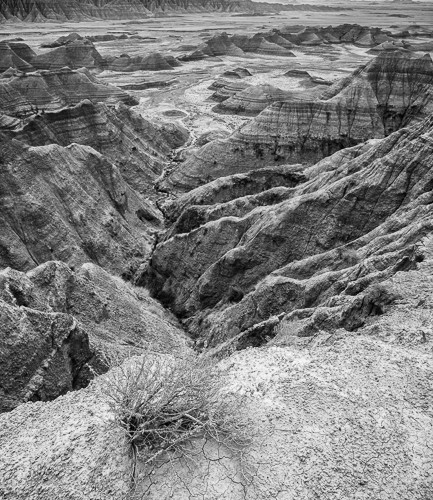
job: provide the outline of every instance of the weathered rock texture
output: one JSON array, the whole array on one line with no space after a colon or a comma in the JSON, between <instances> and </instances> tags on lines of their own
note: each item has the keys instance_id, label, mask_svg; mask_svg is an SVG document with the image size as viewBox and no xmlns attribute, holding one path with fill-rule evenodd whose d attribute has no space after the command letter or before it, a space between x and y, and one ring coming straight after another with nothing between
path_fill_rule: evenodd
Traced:
<instances>
[{"instance_id":1,"label":"weathered rock texture","mask_svg":"<svg viewBox=\"0 0 433 500\"><path fill-rule=\"evenodd\" d=\"M235 68L227 70L220 76L228 78L241 79L246 77L253 76L252 75L248 69L240 67Z\"/></svg>"},{"instance_id":2,"label":"weathered rock texture","mask_svg":"<svg viewBox=\"0 0 433 500\"><path fill-rule=\"evenodd\" d=\"M244 487L237 478L239 470L229 458L219 461L217 452L210 442L205 447L206 458L199 452L204 442L198 441L193 467L176 460L157 469L150 479L143 466L138 462L138 479L131 493L130 476L134 461L121 429L112 425L112 415L97 380L88 388L65 395L52 402L26 404L0 417L0 466L4 476L1 492L7 500L50 500L56 498L116 500L137 494L153 500L173 498L187 500L193 495L208 500L233 499L272 500L280 490L287 499L309 500L313 495L331 499L337 490L348 500L365 497L410 500L426 500L432 490L430 474L433 458L429 443L433 440L431 379L432 375L431 338L424 345L416 331L421 324L410 312L415 302L407 294L398 315L384 314L380 320L393 322L388 335L379 340L370 328L352 334L339 330L329 340L329 335L322 336L321 341L301 346L243 350L221 363L220 370L228 377L224 396L233 395L244 403L241 417L248 422L253 442L249 450L253 454L252 465L257 471ZM416 310L426 319L431 317L431 300ZM427 297L431 296L432 284L425 282ZM411 333L402 338L404 327Z\"/></svg>"},{"instance_id":3,"label":"weathered rock texture","mask_svg":"<svg viewBox=\"0 0 433 500\"><path fill-rule=\"evenodd\" d=\"M18 42L0 42L0 74L10 68L16 69L22 71L31 71L34 69L30 62L35 55L34 51L24 43Z\"/></svg>"},{"instance_id":4,"label":"weathered rock texture","mask_svg":"<svg viewBox=\"0 0 433 500\"><path fill-rule=\"evenodd\" d=\"M232 80L228 80L224 78L218 78L209 86L209 90L215 90L215 92L211 95L211 99L220 102L228 99L233 96L237 93L242 91L250 87L251 85L244 81Z\"/></svg>"},{"instance_id":5,"label":"weathered rock texture","mask_svg":"<svg viewBox=\"0 0 433 500\"><path fill-rule=\"evenodd\" d=\"M251 86L242 91L236 93L213 108L213 112L236 114L250 116L255 116L265 109L271 103L284 100L288 97L288 93L278 88L271 85L260 85L256 86Z\"/></svg>"},{"instance_id":6,"label":"weathered rock texture","mask_svg":"<svg viewBox=\"0 0 433 500\"><path fill-rule=\"evenodd\" d=\"M75 144L65 147L54 144L44 146L30 147L22 142L1 137L1 144L0 233L0 267L10 266L19 270L27 270L48 260L61 260L74 266L89 261L97 263L117 274L126 273L149 255L153 239L152 233L161 223L159 212L126 183L119 168L91 147Z\"/></svg>"},{"instance_id":7,"label":"weathered rock texture","mask_svg":"<svg viewBox=\"0 0 433 500\"><path fill-rule=\"evenodd\" d=\"M107 0L22 0L18 3L14 0L4 0L0 5L0 22L10 21L43 22L48 20L65 21L71 20L76 21L83 21L91 19L131 19L152 17L156 14L162 15L179 12L197 13L202 12L265 12L285 10L341 10L334 7L308 5L288 5L278 4L274 5L246 0L218 0L212 2L208 0L192 0L186 3L179 0L162 1L138 0L125 0L114 2Z\"/></svg>"},{"instance_id":8,"label":"weathered rock texture","mask_svg":"<svg viewBox=\"0 0 433 500\"><path fill-rule=\"evenodd\" d=\"M186 339L173 318L143 290L134 287L118 278L113 277L97 266L87 263L74 271L63 262L47 262L25 274L8 268L0 272L0 314L2 318L0 359L0 411L9 411L20 403L30 400L51 400L70 390L84 387L95 376L89 367L99 372L107 370L107 361L142 352L149 348L158 352L183 352L186 348Z\"/></svg>"},{"instance_id":9,"label":"weathered rock texture","mask_svg":"<svg viewBox=\"0 0 433 500\"><path fill-rule=\"evenodd\" d=\"M75 71L68 68L55 71L43 71L27 74L19 72L7 78L0 79L0 110L5 114L11 116L24 116L32 114L38 111L47 111L58 110L66 106L75 105L84 99L88 99L94 102L106 101L113 103L120 101L130 105L138 104L136 100L124 91L114 86L101 83L86 70Z\"/></svg>"},{"instance_id":10,"label":"weathered rock texture","mask_svg":"<svg viewBox=\"0 0 433 500\"><path fill-rule=\"evenodd\" d=\"M141 56L130 57L128 54L124 54L118 57L107 57L104 61L104 68L114 71L132 72L135 71L151 71L170 70L180 65L179 61L172 56L166 56L160 53L156 52L143 57Z\"/></svg>"},{"instance_id":11,"label":"weathered rock texture","mask_svg":"<svg viewBox=\"0 0 433 500\"><path fill-rule=\"evenodd\" d=\"M9 132L9 136L32 146L42 146L52 144L66 146L76 143L92 147L118 167L124 180L138 193L149 195L153 190L152 184L162 173L169 153L188 139L187 131L177 124L153 123L143 118L121 103L111 106L101 103L93 103L86 99L75 106L56 111L36 115L27 120L24 125Z\"/></svg>"},{"instance_id":12,"label":"weathered rock texture","mask_svg":"<svg viewBox=\"0 0 433 500\"><path fill-rule=\"evenodd\" d=\"M433 80L433 64L429 55L421 56L403 52L383 53L366 65L328 88L318 100L288 100L275 103L269 106L255 118L232 134L228 139L211 142L196 152L168 178L167 185L182 190L187 190L213 178L249 170L254 167L278 163L304 163L311 164L343 148L352 146L371 138L381 138L411 123L417 122L430 114L432 110Z\"/></svg>"},{"instance_id":13,"label":"weathered rock texture","mask_svg":"<svg viewBox=\"0 0 433 500\"><path fill-rule=\"evenodd\" d=\"M358 325L355 312L360 304L374 304L374 299L363 299L365 289L372 283L379 282L398 271L413 268L421 257L416 249L425 234L432 230L432 155L433 121L432 117L411 128L403 129L380 141L374 141L337 153L303 173L311 179L295 187L275 188L263 193L261 189L238 198L235 190L234 199L219 198L219 188L232 181L223 179L180 198L181 214L173 232L157 246L142 280L149 284L154 295L181 317L191 333L213 345L247 330L276 316L297 310L300 318L312 315L317 307L325 304L333 310L343 326L352 329ZM202 192L210 193L200 202ZM177 215L178 209L171 207L171 212ZM367 313L361 309L360 316Z\"/></svg>"},{"instance_id":14,"label":"weathered rock texture","mask_svg":"<svg viewBox=\"0 0 433 500\"><path fill-rule=\"evenodd\" d=\"M104 60L91 41L84 39L79 39L75 40L71 40L63 45L51 51L35 56L31 61L32 65L37 69L46 70L58 70L65 67L72 69L78 69L84 67L89 68L99 68L103 66Z\"/></svg>"},{"instance_id":15,"label":"weathered rock texture","mask_svg":"<svg viewBox=\"0 0 433 500\"><path fill-rule=\"evenodd\" d=\"M225 32L219 33L208 39L195 50L189 54L182 56L183 60L195 60L202 59L208 56L219 56L224 55L241 56L246 53L253 53L270 56L296 57L290 49L298 47L328 44L353 44L363 47L374 47L383 43L396 41L390 32L377 28L365 27L358 25L345 24L345 25L321 27L289 26L264 32L260 32L253 35L229 35Z\"/></svg>"},{"instance_id":16,"label":"weathered rock texture","mask_svg":"<svg viewBox=\"0 0 433 500\"><path fill-rule=\"evenodd\" d=\"M83 369L92 356L87 335L71 316L49 311L39 311L18 305L24 305L17 291L11 290L11 302L0 300L0 315L2 326L0 330L1 346L0 351L0 412L9 411L25 401L51 400L70 390L82 387L88 380L87 376L81 377ZM16 305L13 302L12 293L17 293ZM0 296L7 294L8 290L0 290ZM1 272L0 281L8 278Z\"/></svg>"}]
</instances>

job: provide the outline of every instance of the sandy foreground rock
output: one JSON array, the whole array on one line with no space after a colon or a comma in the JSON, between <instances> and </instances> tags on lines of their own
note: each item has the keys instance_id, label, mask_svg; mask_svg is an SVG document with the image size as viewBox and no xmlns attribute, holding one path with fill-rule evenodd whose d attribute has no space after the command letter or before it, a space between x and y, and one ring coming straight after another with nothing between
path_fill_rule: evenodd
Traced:
<instances>
[{"instance_id":1,"label":"sandy foreground rock","mask_svg":"<svg viewBox=\"0 0 433 500\"><path fill-rule=\"evenodd\" d=\"M171 498L188 499L192 495L207 499L239 498L264 499L309 499L318 495L325 498L367 499L380 497L425 500L431 490L433 422L431 412L431 379L433 367L429 346L409 348L396 342L383 342L361 332L356 335L340 332L321 343L299 347L270 347L266 349L248 349L221 362L220 369L229 374L230 383L225 390L235 392L244 402L245 416L250 422L253 443L247 452L251 467L260 465L250 484L242 488L237 465L228 459L218 459L211 445L204 451L216 460L209 462L199 453L191 464L167 464L150 477L141 474L134 494L129 490L132 457L121 431L110 423L111 416L95 382L89 388L65 395L50 403L28 403L0 417L0 431L2 480L0 490L5 499L101 499L144 498L165 499ZM400 330L395 324L393 332Z\"/></svg>"}]
</instances>

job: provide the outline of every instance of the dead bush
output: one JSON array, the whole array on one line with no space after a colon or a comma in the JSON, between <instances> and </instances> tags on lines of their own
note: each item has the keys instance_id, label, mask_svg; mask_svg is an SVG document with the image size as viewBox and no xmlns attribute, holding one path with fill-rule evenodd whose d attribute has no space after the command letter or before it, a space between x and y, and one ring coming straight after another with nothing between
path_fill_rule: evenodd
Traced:
<instances>
[{"instance_id":1,"label":"dead bush","mask_svg":"<svg viewBox=\"0 0 433 500\"><path fill-rule=\"evenodd\" d=\"M165 464L180 460L195 460L197 456L197 437L206 442L213 441L218 448L223 447L225 452L224 460L229 456L231 460L235 459L238 465L238 472L246 485L253 475L248 472L247 459L247 451L251 438L251 430L241 416L242 399L224 391L224 375L219 371L216 360L193 356L179 359L150 352L145 355L131 358L113 369L103 385L103 391L107 398L114 414L116 424L122 427L132 448L134 465L131 478L135 484L137 463L148 469L148 475ZM204 446L198 453L204 453Z\"/></svg>"}]
</instances>

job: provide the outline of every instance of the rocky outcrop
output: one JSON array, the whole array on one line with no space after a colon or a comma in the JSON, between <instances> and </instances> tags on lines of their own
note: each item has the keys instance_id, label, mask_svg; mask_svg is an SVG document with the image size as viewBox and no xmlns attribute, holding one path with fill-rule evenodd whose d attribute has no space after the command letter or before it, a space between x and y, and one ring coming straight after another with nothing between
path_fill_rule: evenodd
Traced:
<instances>
[{"instance_id":1,"label":"rocky outcrop","mask_svg":"<svg viewBox=\"0 0 433 500\"><path fill-rule=\"evenodd\" d=\"M85 100L75 106L52 112L41 113L28 119L24 125L8 132L9 136L32 146L40 146L54 144L65 146L76 143L92 147L118 167L124 180L139 194L150 196L153 191L153 183L162 173L168 156L172 150L183 144L188 138L188 132L177 123L150 122L120 103L110 106Z\"/></svg>"},{"instance_id":2,"label":"rocky outcrop","mask_svg":"<svg viewBox=\"0 0 433 500\"><path fill-rule=\"evenodd\" d=\"M343 148L352 146L371 138L381 138L411 123L417 122L430 114L432 109L433 75L433 64L429 55L421 56L403 52L381 53L366 66L358 69L352 75L337 82L322 93L320 99L288 100L271 104L255 118L232 134L228 139L215 141L206 145L190 156L167 180L167 186L182 190L188 190L204 182L218 177L246 171L256 167L278 163L302 163L311 164Z\"/></svg>"},{"instance_id":3,"label":"rocky outcrop","mask_svg":"<svg viewBox=\"0 0 433 500\"><path fill-rule=\"evenodd\" d=\"M138 104L137 100L117 87L104 84L99 81L86 70L75 71L67 68L56 71L44 71L26 74L22 73L16 73L8 78L0 79L0 109L5 115L21 117L30 115L40 112L58 110L67 106L75 105L84 99L88 99L94 102L106 102L113 103L120 101L130 105Z\"/></svg>"},{"instance_id":4,"label":"rocky outcrop","mask_svg":"<svg viewBox=\"0 0 433 500\"><path fill-rule=\"evenodd\" d=\"M232 43L246 53L255 53L263 55L279 56L294 57L294 54L286 47L290 46L287 40L281 40L273 34L268 37L261 33L258 33L252 36L244 35L234 35L230 38Z\"/></svg>"},{"instance_id":5,"label":"rocky outcrop","mask_svg":"<svg viewBox=\"0 0 433 500\"><path fill-rule=\"evenodd\" d=\"M104 65L106 69L113 71L131 72L136 71L151 71L170 70L180 65L179 61L172 56L166 56L160 53L156 52L143 57L141 56L129 57L131 56L124 54L118 57L109 57L105 59Z\"/></svg>"},{"instance_id":6,"label":"rocky outcrop","mask_svg":"<svg viewBox=\"0 0 433 500\"><path fill-rule=\"evenodd\" d=\"M0 378L0 412L11 410L19 404L28 401L51 400L66 392L86 386L93 377L95 371L100 373L106 371L109 360L123 357L132 353L140 354L151 345L154 350L161 352L182 351L186 349L185 338L176 323L162 307L144 292L110 275L97 266L88 263L74 271L63 262L48 262L25 274L8 268L0 272L0 314L2 318L0 333L2 344Z\"/></svg>"},{"instance_id":7,"label":"rocky outcrop","mask_svg":"<svg viewBox=\"0 0 433 500\"><path fill-rule=\"evenodd\" d=\"M290 50L298 47L328 44L352 44L362 47L373 47L388 42L394 42L391 32L377 28L365 27L358 25L345 24L345 25L322 27L289 26L264 32L259 32L252 35L237 34L229 35L225 32L219 33L211 37L189 54L181 56L181 60L197 60L205 58L225 55L242 56L246 53L252 53L269 56L295 57L295 54Z\"/></svg>"},{"instance_id":8,"label":"rocky outcrop","mask_svg":"<svg viewBox=\"0 0 433 500\"><path fill-rule=\"evenodd\" d=\"M222 78L218 78L209 86L209 90L215 90L215 92L211 95L210 99L220 102L226 100L233 96L237 93L246 89L251 86L244 81L234 80L229 80Z\"/></svg>"},{"instance_id":9,"label":"rocky outcrop","mask_svg":"<svg viewBox=\"0 0 433 500\"><path fill-rule=\"evenodd\" d=\"M74 32L67 35L59 37L59 38L52 42L46 42L41 44L42 49L43 48L55 48L66 45L72 42L74 42L78 40L83 40L83 37L76 32Z\"/></svg>"},{"instance_id":10,"label":"rocky outcrop","mask_svg":"<svg viewBox=\"0 0 433 500\"><path fill-rule=\"evenodd\" d=\"M244 68L238 67L236 68L230 69L225 71L221 76L224 78L230 78L237 79L237 80L251 76L252 76L251 72L248 69Z\"/></svg>"},{"instance_id":11,"label":"rocky outcrop","mask_svg":"<svg viewBox=\"0 0 433 500\"><path fill-rule=\"evenodd\" d=\"M229 98L223 101L212 109L214 112L234 114L249 116L256 116L269 105L274 102L281 101L288 97L288 93L278 88L271 85L258 85L248 87L244 90L237 92ZM219 96L222 95L220 91Z\"/></svg>"},{"instance_id":12,"label":"rocky outcrop","mask_svg":"<svg viewBox=\"0 0 433 500\"><path fill-rule=\"evenodd\" d=\"M41 312L26 308L13 306L0 300L0 315L2 319L2 327L0 331L0 339L2 343L0 377L0 413L11 410L23 402L40 400L45 401L54 399L70 390L79 388L88 383L88 378L81 373L87 361L92 357L87 336L71 316L50 312Z\"/></svg>"},{"instance_id":13,"label":"rocky outcrop","mask_svg":"<svg viewBox=\"0 0 433 500\"><path fill-rule=\"evenodd\" d=\"M312 45L350 43L362 47L370 47L393 40L391 32L379 28L375 28L353 24L346 24L337 26L318 27L288 26L272 32L286 39L294 45Z\"/></svg>"},{"instance_id":14,"label":"rocky outcrop","mask_svg":"<svg viewBox=\"0 0 433 500\"><path fill-rule=\"evenodd\" d=\"M84 39L72 39L53 50L45 53L40 54L34 57L31 62L36 69L55 71L65 67L72 69L78 69L84 67L91 69L102 67L104 62L103 58L96 49L91 41Z\"/></svg>"},{"instance_id":15,"label":"rocky outcrop","mask_svg":"<svg viewBox=\"0 0 433 500\"><path fill-rule=\"evenodd\" d=\"M322 99L329 100L344 96L353 95L358 88L366 87L360 99L371 89L377 102L377 113L380 117L383 124L385 135L393 132L415 120L420 121L431 112L431 99L433 88L433 62L429 54L421 55L408 53L404 51L393 51L389 53L382 53L363 68L353 74L347 79L343 79L332 86L322 94Z\"/></svg>"},{"instance_id":16,"label":"rocky outcrop","mask_svg":"<svg viewBox=\"0 0 433 500\"><path fill-rule=\"evenodd\" d=\"M180 316L191 333L206 342L215 345L277 315L298 310L299 318L311 315L321 305L331 306L342 324L350 329L355 326L346 318L352 318L353 301L362 301L363 292L370 284L381 281L401 270L414 268L417 261L424 258L415 250L425 234L433 229L431 222L432 150L433 122L431 117L417 126L399 131L384 139L343 151L304 172L311 179L293 188L270 192L267 198L264 193L211 204L199 210L185 206L179 218L177 233L158 245L142 278L152 288L152 293ZM178 255L194 255L194 259L177 259ZM192 215L186 223L188 209Z\"/></svg>"},{"instance_id":17,"label":"rocky outcrop","mask_svg":"<svg viewBox=\"0 0 433 500\"><path fill-rule=\"evenodd\" d=\"M1 146L1 172L2 182L0 196L0 267L8 266L20 270L28 270L48 260L61 260L71 265L79 265L85 262L93 261L114 273L127 275L148 257L153 241L153 231L161 226L161 217L156 209L126 183L119 168L91 147L75 144L65 147L54 144L43 146L31 147L19 141L2 137Z\"/></svg>"},{"instance_id":18,"label":"rocky outcrop","mask_svg":"<svg viewBox=\"0 0 433 500\"><path fill-rule=\"evenodd\" d=\"M248 349L233 355L217 367L227 376L223 394L241 401L239 420L246 423L252 441L248 449L253 458L247 463L260 464L259 471L245 485L232 478L240 469L224 453L224 462L209 459L209 452L218 452L207 442L205 455L200 450L202 440L196 442L194 468L180 461L161 463L152 476L139 460L133 494L145 495L151 500L173 497L179 500L187 500L192 494L205 500L215 500L223 490L225 498L260 500L271 498L280 489L298 500L309 500L313 489L325 499L340 490L348 499L359 497L375 498L396 496L405 500L424 500L431 490L430 472L433 459L429 445L433 437L431 412L431 340L423 345L415 331L422 324L407 312L416 302L408 297L395 318L385 312L380 321L391 323L387 336L378 339L373 329L364 329L354 334L338 331L331 337L324 335L304 346L273 346L266 349ZM115 371L107 375L107 382L97 380L88 388L65 395L52 402L26 404L0 417L0 466L4 474L3 489L5 498L49 500L53 498L89 498L115 500L131 496L131 472L134 460L123 430L113 424L113 414L101 388L118 381ZM426 305L415 310L427 319L429 313ZM403 338L405 327L409 333Z\"/></svg>"},{"instance_id":19,"label":"rocky outcrop","mask_svg":"<svg viewBox=\"0 0 433 500\"><path fill-rule=\"evenodd\" d=\"M30 71L34 70L33 66L30 63L35 54L26 44L19 42L0 42L0 73L1 73L11 68L21 71Z\"/></svg>"}]
</instances>

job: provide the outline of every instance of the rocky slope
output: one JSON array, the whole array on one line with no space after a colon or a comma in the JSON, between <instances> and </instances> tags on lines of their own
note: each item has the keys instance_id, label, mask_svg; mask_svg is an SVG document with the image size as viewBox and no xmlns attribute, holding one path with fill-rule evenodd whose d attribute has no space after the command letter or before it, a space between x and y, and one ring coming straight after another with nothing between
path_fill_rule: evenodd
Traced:
<instances>
[{"instance_id":1,"label":"rocky slope","mask_svg":"<svg viewBox=\"0 0 433 500\"><path fill-rule=\"evenodd\" d=\"M259 185L256 191L247 191L239 197L237 191L229 198L219 195L220 189L238 179L222 179L181 197L179 209L171 207L174 217L180 212L179 218L165 240L158 244L141 279L150 286L153 294L182 318L189 331L207 345L215 345L251 329L250 335L259 335L255 325L261 324L268 335L284 314L291 313L302 319L313 317L312 324L304 325L306 333L314 331L314 322L335 327L335 322L352 330L363 323L362 316L374 309L374 303L385 298L369 296L368 286L393 274L398 270L414 267L422 255L417 254L416 246L431 228L432 147L433 122L431 117L418 125L394 133L387 138L362 145L335 154L303 173L309 180L298 184L264 190ZM195 257L178 261L177 255Z\"/></svg>"},{"instance_id":2,"label":"rocky slope","mask_svg":"<svg viewBox=\"0 0 433 500\"><path fill-rule=\"evenodd\" d=\"M0 42L0 74L10 68L22 71L30 71L34 69L30 62L36 54L32 49L25 44L20 42L4 42Z\"/></svg>"},{"instance_id":3,"label":"rocky slope","mask_svg":"<svg viewBox=\"0 0 433 500\"><path fill-rule=\"evenodd\" d=\"M352 44L362 47L375 47L387 42L394 42L396 38L389 31L385 31L380 28L374 28L357 25L345 24L344 25L323 27L297 26L289 26L256 33L252 35L229 35L225 32L218 33L200 45L192 52L182 57L186 60L198 60L209 56L213 57L225 55L236 56L242 56L249 53L272 56L295 57L295 55L290 49L327 44Z\"/></svg>"},{"instance_id":4,"label":"rocky slope","mask_svg":"<svg viewBox=\"0 0 433 500\"><path fill-rule=\"evenodd\" d=\"M352 146L371 138L381 138L406 125L417 122L432 112L433 64L430 55L417 55L397 51L380 55L348 77L341 80L324 91L318 100L287 100L271 104L255 118L232 134L228 139L213 141L197 151L168 178L166 185L174 189L188 190L210 179L249 170L253 167L281 163L303 163L310 164L343 148Z\"/></svg>"},{"instance_id":5,"label":"rocky slope","mask_svg":"<svg viewBox=\"0 0 433 500\"><path fill-rule=\"evenodd\" d=\"M1 157L2 183L0 195L1 214L0 221L0 267L10 266L19 270L27 270L45 261L57 259L75 266L91 260L118 274L125 273L144 259L150 252L153 240L152 232L162 224L159 213L125 182L119 169L106 158L91 147L75 144L65 147L54 144L43 146L31 147L19 141L2 137L1 146Z\"/></svg>"},{"instance_id":6,"label":"rocky slope","mask_svg":"<svg viewBox=\"0 0 433 500\"><path fill-rule=\"evenodd\" d=\"M0 308L2 320L1 336L0 411L9 411L21 403L28 401L51 400L68 391L86 386L94 376L92 369L98 372L106 371L108 360L139 353L150 347L159 352L183 352L186 348L186 340L175 319L170 317L164 309L143 290L137 289L117 278L95 265L88 263L74 270L62 262L48 262L25 273L8 268L0 272Z\"/></svg>"},{"instance_id":7,"label":"rocky slope","mask_svg":"<svg viewBox=\"0 0 433 500\"><path fill-rule=\"evenodd\" d=\"M104 60L104 68L113 71L131 72L136 71L153 71L170 70L180 65L180 62L172 56L166 56L157 52L148 55L144 57L140 56L132 57L126 54L122 55L119 57L109 57Z\"/></svg>"},{"instance_id":8,"label":"rocky slope","mask_svg":"<svg viewBox=\"0 0 433 500\"><path fill-rule=\"evenodd\" d=\"M181 146L188 138L188 132L179 125L162 122L150 122L120 103L113 106L84 100L75 106L69 107L56 111L40 113L31 117L22 125L8 132L9 137L19 140L31 146L58 144L65 147L71 144L76 143L92 147L118 167L124 180L138 193L148 196L153 192L152 184L162 174L168 156L174 148Z\"/></svg>"}]
</instances>

